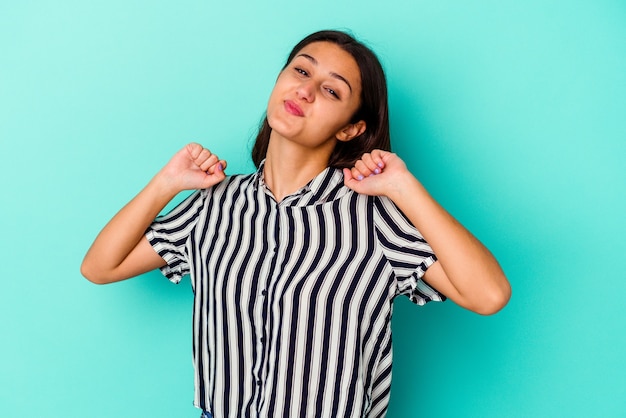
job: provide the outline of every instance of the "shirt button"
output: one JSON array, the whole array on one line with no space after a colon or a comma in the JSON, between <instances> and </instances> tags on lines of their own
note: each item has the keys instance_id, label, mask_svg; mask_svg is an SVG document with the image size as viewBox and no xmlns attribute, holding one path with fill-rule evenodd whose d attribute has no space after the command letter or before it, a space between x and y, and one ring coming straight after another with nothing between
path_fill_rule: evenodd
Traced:
<instances>
[{"instance_id":1,"label":"shirt button","mask_svg":"<svg viewBox=\"0 0 626 418\"><path fill-rule=\"evenodd\" d=\"M257 380L257 384L259 387L262 383L261 380Z\"/></svg>"},{"instance_id":2,"label":"shirt button","mask_svg":"<svg viewBox=\"0 0 626 418\"><path fill-rule=\"evenodd\" d=\"M263 289L261 292L262 295L265 296L267 295L267 290Z\"/></svg>"}]
</instances>

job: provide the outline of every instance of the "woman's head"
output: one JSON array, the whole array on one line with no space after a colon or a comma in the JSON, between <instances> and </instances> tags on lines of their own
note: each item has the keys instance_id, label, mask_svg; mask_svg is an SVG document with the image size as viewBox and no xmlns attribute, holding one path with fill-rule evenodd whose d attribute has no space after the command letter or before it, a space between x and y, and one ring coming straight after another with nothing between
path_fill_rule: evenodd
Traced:
<instances>
[{"instance_id":1,"label":"woman's head","mask_svg":"<svg viewBox=\"0 0 626 418\"><path fill-rule=\"evenodd\" d=\"M336 45L351 56L356 63L360 72L361 87L360 92L360 104L350 119L350 123L364 122L365 131L348 141L338 141L330 157L328 165L339 168L352 166L364 153L377 149L390 150L387 91L384 73L381 65L374 53L367 47L346 33L338 31L320 31L307 36L295 46L289 55L283 70L297 57L302 50L317 42L326 42ZM266 116L262 123L252 151L252 159L257 167L265 157L272 129Z\"/></svg>"}]
</instances>

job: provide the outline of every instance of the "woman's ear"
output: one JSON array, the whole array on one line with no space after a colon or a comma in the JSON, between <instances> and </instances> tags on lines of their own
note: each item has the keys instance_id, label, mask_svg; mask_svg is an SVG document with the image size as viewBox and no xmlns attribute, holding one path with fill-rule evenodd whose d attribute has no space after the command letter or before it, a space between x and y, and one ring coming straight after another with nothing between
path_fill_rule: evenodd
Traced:
<instances>
[{"instance_id":1,"label":"woman's ear","mask_svg":"<svg viewBox=\"0 0 626 418\"><path fill-rule=\"evenodd\" d=\"M366 123L362 120L355 123L347 125L338 132L337 131L336 138L340 141L345 142L349 141L365 132L366 128Z\"/></svg>"}]
</instances>

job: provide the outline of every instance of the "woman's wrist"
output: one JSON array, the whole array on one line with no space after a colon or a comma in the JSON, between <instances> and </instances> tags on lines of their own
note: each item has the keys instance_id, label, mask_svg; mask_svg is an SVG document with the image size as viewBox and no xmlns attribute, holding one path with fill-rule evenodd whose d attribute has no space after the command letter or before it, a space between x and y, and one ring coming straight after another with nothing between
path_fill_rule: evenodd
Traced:
<instances>
[{"instance_id":1,"label":"woman's wrist","mask_svg":"<svg viewBox=\"0 0 626 418\"><path fill-rule=\"evenodd\" d=\"M167 200L166 204L178 194L182 189L177 185L177 181L166 173L161 171L154 176L148 184L146 188L157 200Z\"/></svg>"},{"instance_id":2,"label":"woman's wrist","mask_svg":"<svg viewBox=\"0 0 626 418\"><path fill-rule=\"evenodd\" d=\"M395 177L394 181L390 182L386 196L399 206L404 200L417 198L425 192L425 189L413 174L407 170L406 172Z\"/></svg>"}]
</instances>

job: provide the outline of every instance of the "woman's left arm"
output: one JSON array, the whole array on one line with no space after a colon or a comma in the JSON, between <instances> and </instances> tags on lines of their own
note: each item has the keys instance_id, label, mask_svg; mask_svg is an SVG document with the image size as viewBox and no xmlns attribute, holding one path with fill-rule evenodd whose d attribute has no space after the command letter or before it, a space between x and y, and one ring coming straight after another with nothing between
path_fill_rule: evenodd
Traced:
<instances>
[{"instance_id":1,"label":"woman's left arm","mask_svg":"<svg viewBox=\"0 0 626 418\"><path fill-rule=\"evenodd\" d=\"M352 169L344 169L345 185L361 194L385 196L392 200L420 232L430 245L439 260L426 271L424 279L429 284L461 306L477 313L485 315L494 314L505 306L511 296L511 287L498 262L486 247L434 200L418 180L409 172L404 163L396 154L375 149L372 153L364 154Z\"/></svg>"}]
</instances>

